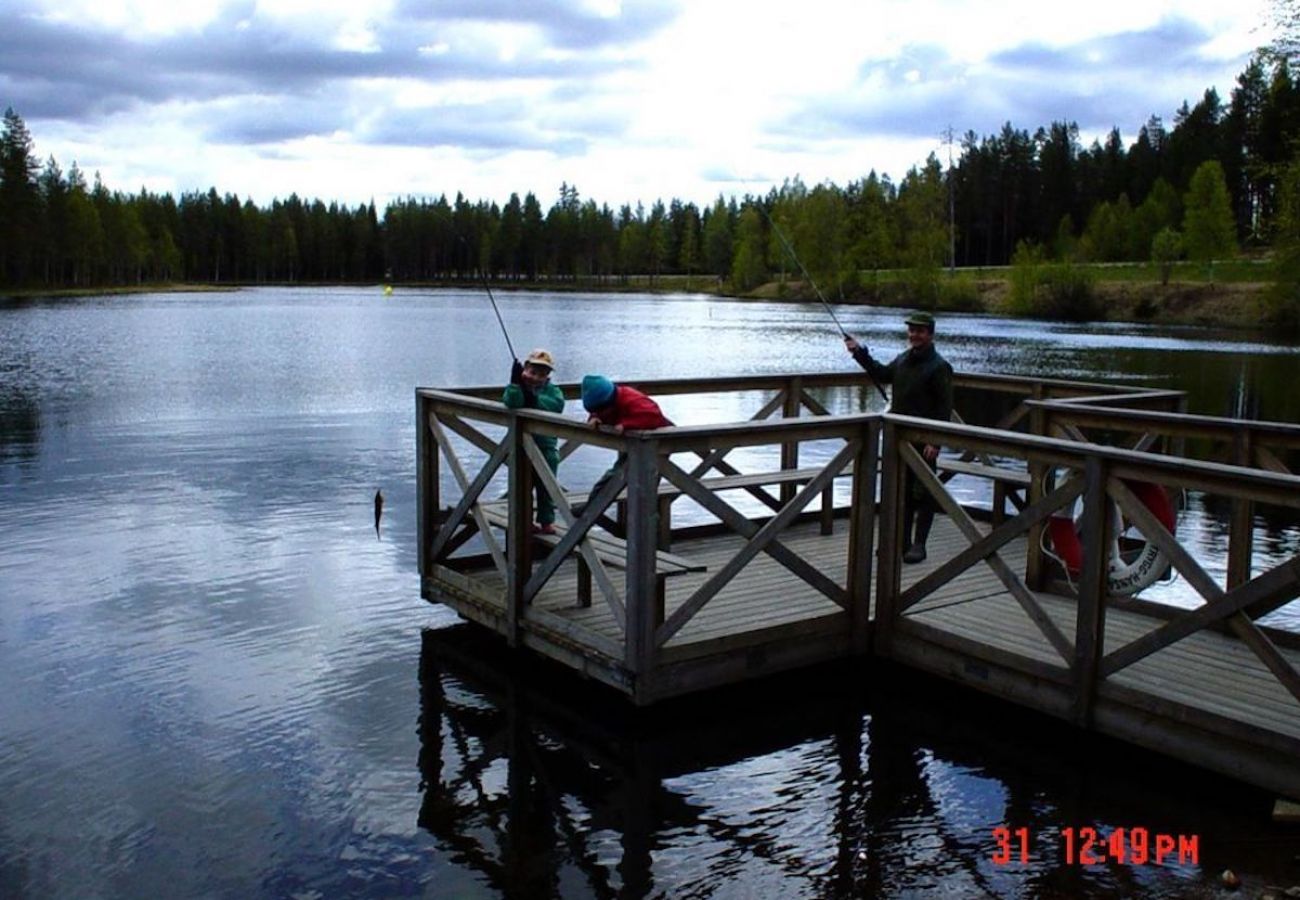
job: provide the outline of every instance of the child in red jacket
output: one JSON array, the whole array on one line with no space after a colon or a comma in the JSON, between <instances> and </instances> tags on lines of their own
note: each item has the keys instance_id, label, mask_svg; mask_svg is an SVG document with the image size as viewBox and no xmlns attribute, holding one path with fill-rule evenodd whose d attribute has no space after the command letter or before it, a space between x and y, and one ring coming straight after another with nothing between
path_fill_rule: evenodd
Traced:
<instances>
[{"instance_id":1,"label":"child in red jacket","mask_svg":"<svg viewBox=\"0 0 1300 900\"><path fill-rule=\"evenodd\" d=\"M599 375L585 375L582 382L582 404L589 414L588 424L594 427L606 426L621 434L625 430L649 430L673 426L672 422L664 416L658 404L644 393L626 385L616 385L609 378ZM620 453L616 462L593 486L588 496L593 498L626 460L626 454ZM581 515L584 504L574 508L575 515Z\"/></svg>"},{"instance_id":2,"label":"child in red jacket","mask_svg":"<svg viewBox=\"0 0 1300 900\"><path fill-rule=\"evenodd\" d=\"M657 403L645 394L627 385L615 385L608 377L597 375L585 375L582 382L582 402L589 415L588 423L597 426L602 425L612 427L619 433L626 429L639 430L650 430L674 425L662 413Z\"/></svg>"}]
</instances>

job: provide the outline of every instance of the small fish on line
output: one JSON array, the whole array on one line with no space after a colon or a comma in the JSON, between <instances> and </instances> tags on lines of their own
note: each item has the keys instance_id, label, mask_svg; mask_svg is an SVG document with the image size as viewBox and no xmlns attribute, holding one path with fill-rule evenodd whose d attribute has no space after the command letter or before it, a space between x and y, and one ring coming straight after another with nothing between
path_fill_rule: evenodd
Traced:
<instances>
[{"instance_id":1,"label":"small fish on line","mask_svg":"<svg viewBox=\"0 0 1300 900\"><path fill-rule=\"evenodd\" d=\"M380 539L380 524L382 515L384 500L381 490L377 490L374 499L374 523L377 539Z\"/></svg>"}]
</instances>

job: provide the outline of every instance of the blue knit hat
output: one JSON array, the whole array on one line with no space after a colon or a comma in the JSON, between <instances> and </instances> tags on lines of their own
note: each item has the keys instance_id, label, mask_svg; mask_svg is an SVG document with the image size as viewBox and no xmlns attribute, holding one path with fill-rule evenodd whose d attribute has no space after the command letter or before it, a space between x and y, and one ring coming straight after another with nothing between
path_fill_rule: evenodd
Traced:
<instances>
[{"instance_id":1,"label":"blue knit hat","mask_svg":"<svg viewBox=\"0 0 1300 900\"><path fill-rule=\"evenodd\" d=\"M582 379L581 393L583 406L589 412L593 412L605 406L613 399L615 392L615 384L606 376L588 374Z\"/></svg>"}]
</instances>

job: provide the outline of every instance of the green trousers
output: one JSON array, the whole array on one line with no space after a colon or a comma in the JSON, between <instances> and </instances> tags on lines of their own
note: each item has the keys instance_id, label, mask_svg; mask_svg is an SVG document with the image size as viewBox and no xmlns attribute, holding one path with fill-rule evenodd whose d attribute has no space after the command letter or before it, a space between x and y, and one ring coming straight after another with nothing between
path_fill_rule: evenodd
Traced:
<instances>
[{"instance_id":1,"label":"green trousers","mask_svg":"<svg viewBox=\"0 0 1300 900\"><path fill-rule=\"evenodd\" d=\"M545 525L554 523L556 518L555 505L553 499L540 480L535 478L535 508L536 520L538 524ZM538 446L547 462L552 474L558 474L559 454L558 449L553 447L549 448Z\"/></svg>"}]
</instances>

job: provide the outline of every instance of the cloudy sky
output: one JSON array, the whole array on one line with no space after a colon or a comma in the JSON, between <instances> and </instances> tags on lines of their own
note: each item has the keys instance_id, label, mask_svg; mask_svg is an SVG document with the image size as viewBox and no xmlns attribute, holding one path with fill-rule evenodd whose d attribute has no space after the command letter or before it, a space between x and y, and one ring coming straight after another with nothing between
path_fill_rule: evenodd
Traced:
<instances>
[{"instance_id":1,"label":"cloudy sky","mask_svg":"<svg viewBox=\"0 0 1300 900\"><path fill-rule=\"evenodd\" d=\"M1045 0L545 0L0 0L0 107L10 106L28 123L38 155L100 175L111 189L180 193L212 187L264 205L290 194L354 204L457 193L498 202L532 190L547 209L565 181L586 197L612 206L675 197L703 204L721 194L759 191L790 176L844 184L874 169L898 179L933 151L946 160L943 131L994 133L1006 122L1031 131L1056 119L1077 121L1087 143L1118 125L1127 144L1151 114L1171 122L1178 106L1215 86L1225 104L1253 49L1267 41L1265 0L1102 0L1065 4Z\"/></svg>"}]
</instances>

